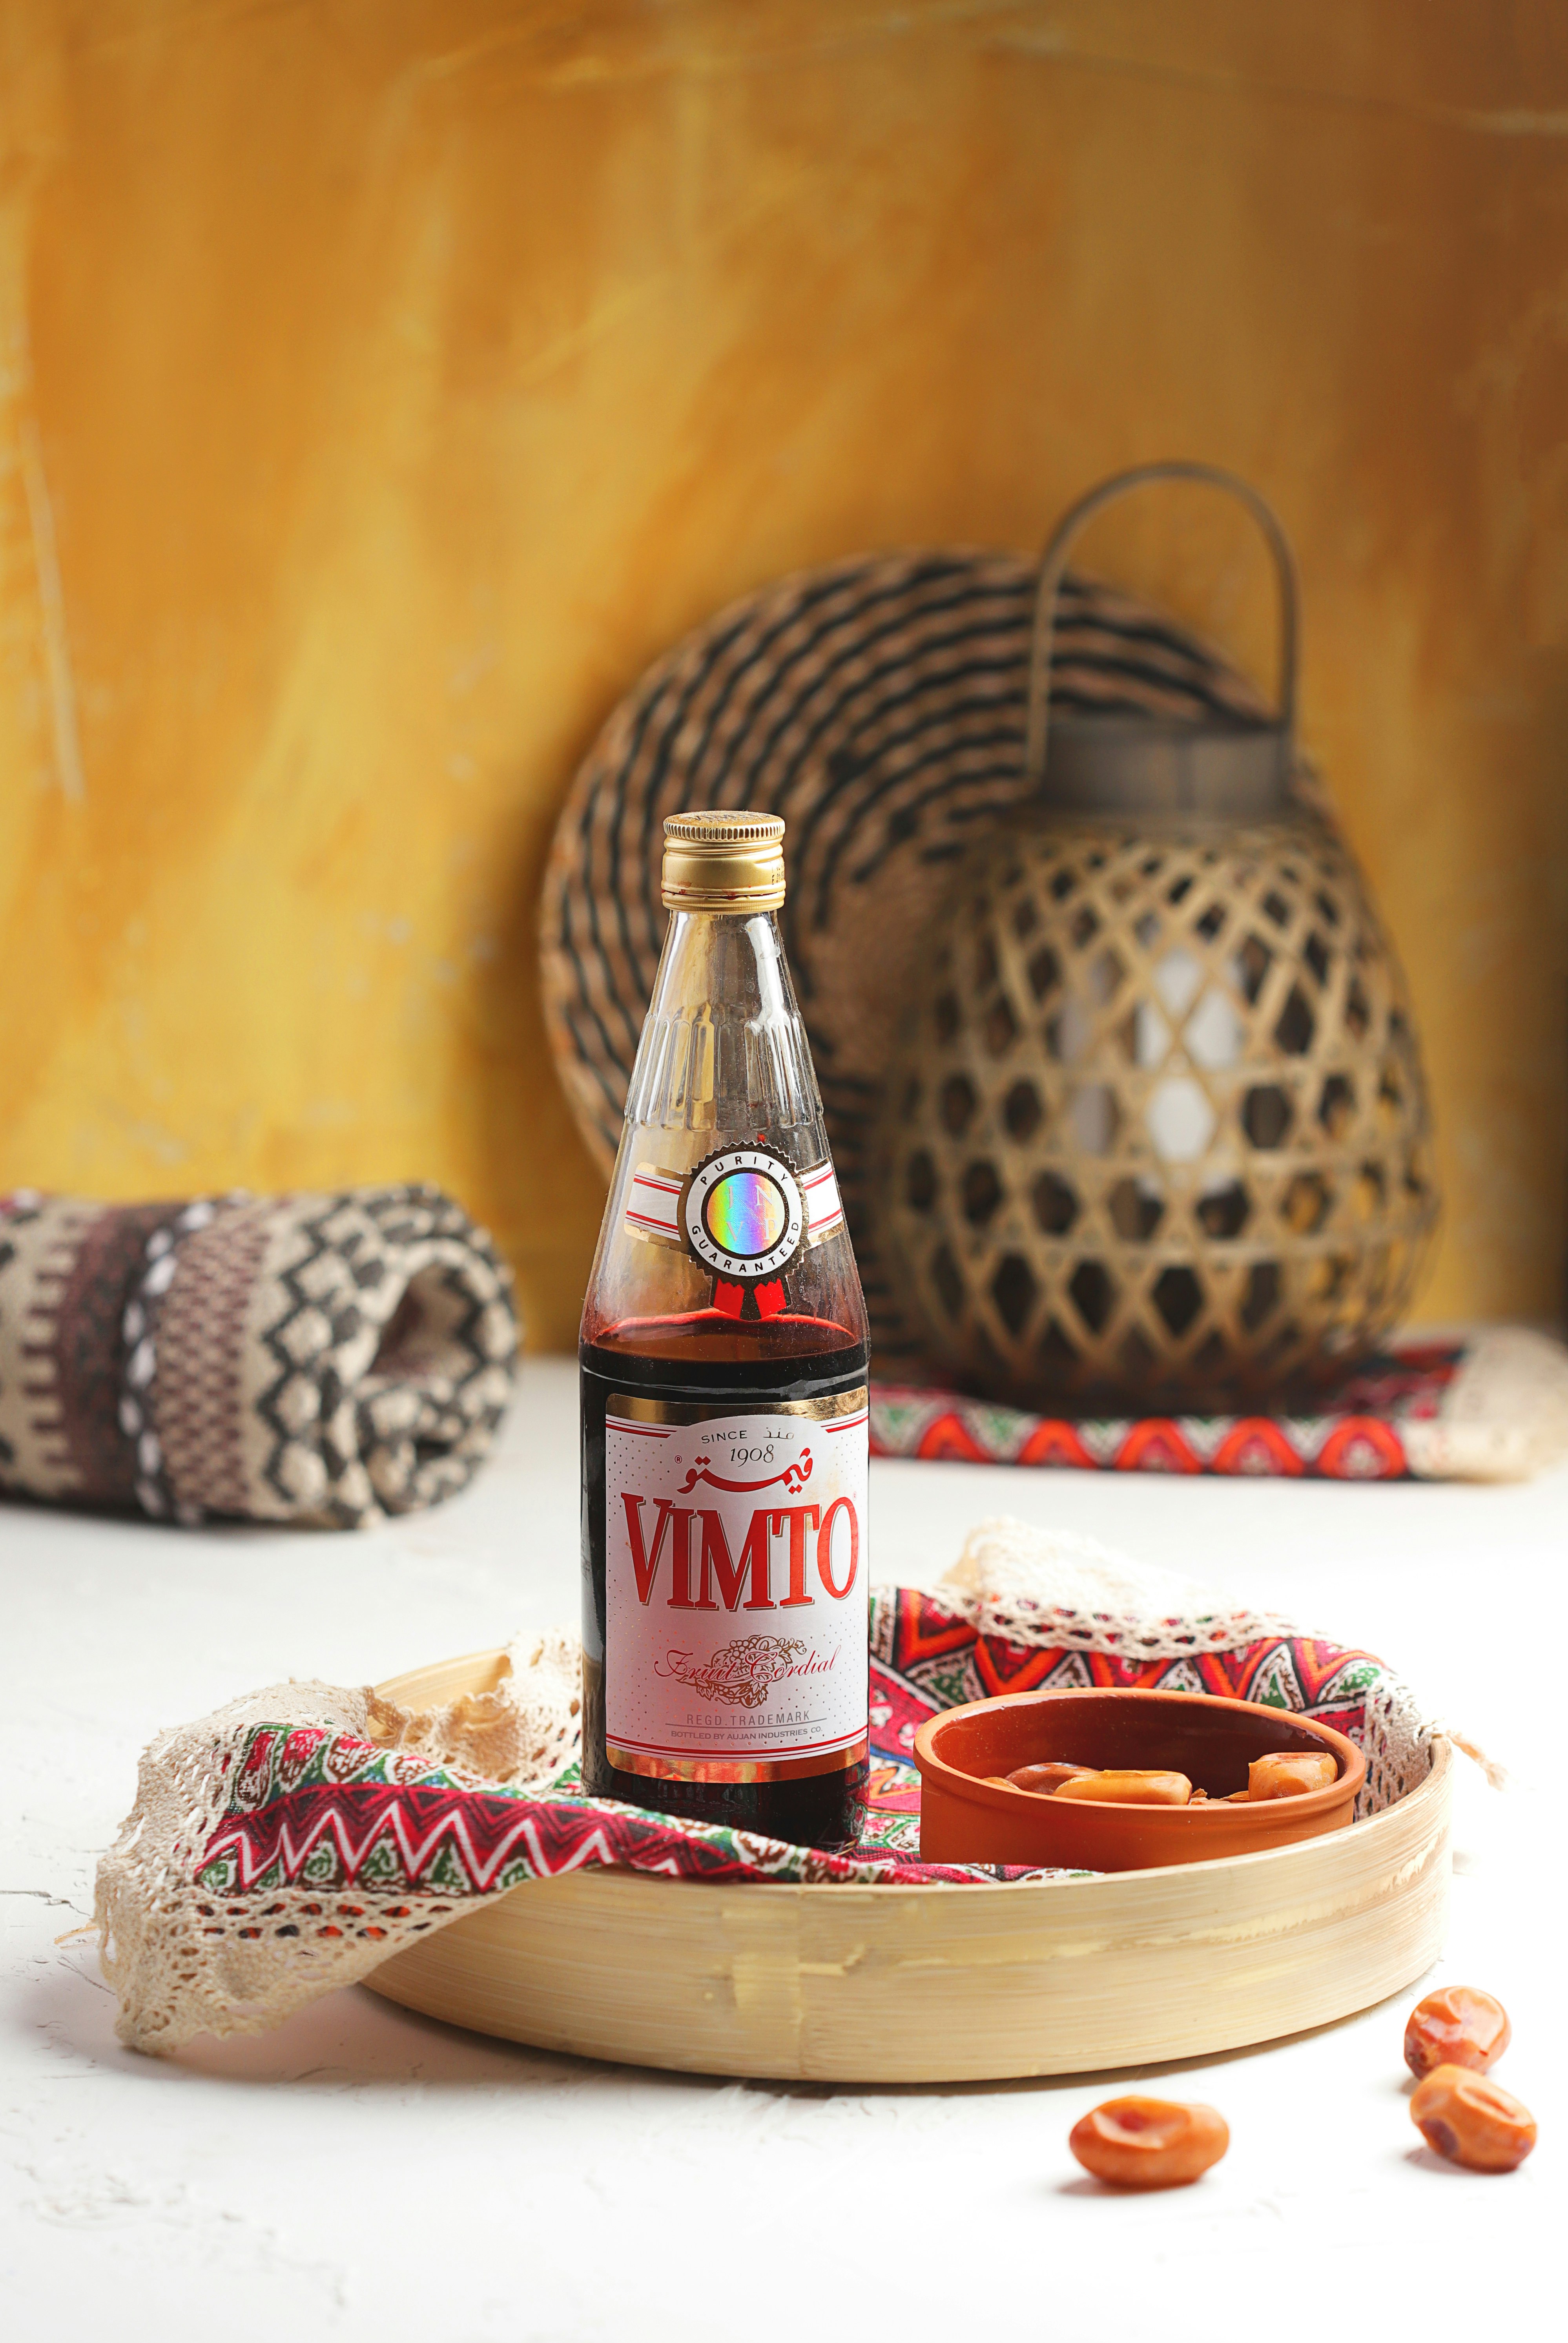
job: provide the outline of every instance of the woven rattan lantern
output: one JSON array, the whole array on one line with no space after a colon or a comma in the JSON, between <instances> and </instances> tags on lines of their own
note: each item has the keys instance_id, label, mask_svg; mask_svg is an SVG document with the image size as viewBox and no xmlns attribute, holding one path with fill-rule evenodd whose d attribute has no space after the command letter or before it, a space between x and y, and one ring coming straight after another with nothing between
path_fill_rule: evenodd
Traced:
<instances>
[{"instance_id":1,"label":"woven rattan lantern","mask_svg":"<svg viewBox=\"0 0 1568 2343\"><path fill-rule=\"evenodd\" d=\"M1293 560L1276 518L1246 485L1204 466L1166 463L1109 480L1067 514L1041 563L1030 675L1028 812L995 829L967 858L933 932L910 1021L884 1095L878 1234L898 1265L933 1366L960 1383L1019 1403L1219 1405L1322 1385L1366 1353L1408 1304L1438 1206L1429 1162L1426 1094L1402 974L1345 842L1300 793L1293 731L1297 635ZM1091 515L1129 488L1153 479L1204 480L1238 495L1260 523L1275 558L1282 611L1278 717L1113 715L1047 704L1055 603L1070 541Z\"/></svg>"}]
</instances>

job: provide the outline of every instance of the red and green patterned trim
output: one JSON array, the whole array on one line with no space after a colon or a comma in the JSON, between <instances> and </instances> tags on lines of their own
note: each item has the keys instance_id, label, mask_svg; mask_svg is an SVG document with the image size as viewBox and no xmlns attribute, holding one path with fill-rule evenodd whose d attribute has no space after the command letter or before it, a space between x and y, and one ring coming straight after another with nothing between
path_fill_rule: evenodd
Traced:
<instances>
[{"instance_id":1,"label":"red and green patterned trim","mask_svg":"<svg viewBox=\"0 0 1568 2343\"><path fill-rule=\"evenodd\" d=\"M1189 1646L1159 1657L1079 1648L1083 1634L1060 1644L1020 1643L980 1632L950 1600L913 1589L879 1589L872 1611L870 1812L864 1837L850 1852L829 1854L585 1796L574 1760L541 1792L517 1791L324 1725L251 1725L230 1749L215 1749L215 1767L234 1783L223 1817L194 1856L213 1935L377 1937L382 1919L404 1917L387 1896L437 1896L458 1904L594 1864L697 1879L951 1885L1053 1876L1039 1871L921 1864L919 1858L919 1782L910 1757L919 1724L950 1705L998 1694L1077 1684L1139 1685L1211 1693L1310 1715L1359 1738L1366 1698L1385 1673L1372 1654L1306 1638L1275 1634L1216 1647L1217 1622L1170 1622L1161 1642Z\"/></svg>"},{"instance_id":2,"label":"red and green patterned trim","mask_svg":"<svg viewBox=\"0 0 1568 2343\"><path fill-rule=\"evenodd\" d=\"M1465 1354L1463 1345L1409 1343L1375 1356L1342 1388L1332 1409L1298 1415L1119 1418L1050 1417L939 1391L875 1383L870 1397L871 1453L879 1456L1112 1471L1390 1481L1413 1475L1402 1426L1433 1419Z\"/></svg>"}]
</instances>

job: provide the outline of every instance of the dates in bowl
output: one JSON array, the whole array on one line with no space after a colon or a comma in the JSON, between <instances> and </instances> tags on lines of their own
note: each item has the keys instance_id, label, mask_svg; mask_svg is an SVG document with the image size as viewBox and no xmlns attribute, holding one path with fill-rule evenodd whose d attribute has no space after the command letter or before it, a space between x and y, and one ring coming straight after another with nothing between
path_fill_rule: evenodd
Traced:
<instances>
[{"instance_id":1,"label":"dates in bowl","mask_svg":"<svg viewBox=\"0 0 1568 2343\"><path fill-rule=\"evenodd\" d=\"M1346 1827L1365 1779L1365 1759L1346 1736L1305 1716L1256 1704L1202 1694L1118 1688L1070 1689L1007 1695L948 1710L920 1727L913 1752L921 1778L921 1854L923 1860L1120 1871L1193 1863L1267 1850Z\"/></svg>"}]
</instances>

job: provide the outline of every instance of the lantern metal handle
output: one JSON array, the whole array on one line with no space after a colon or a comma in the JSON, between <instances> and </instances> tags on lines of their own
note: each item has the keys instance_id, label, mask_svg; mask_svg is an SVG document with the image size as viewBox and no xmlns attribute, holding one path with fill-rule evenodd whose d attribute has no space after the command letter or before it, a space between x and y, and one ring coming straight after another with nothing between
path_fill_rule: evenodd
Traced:
<instances>
[{"instance_id":1,"label":"lantern metal handle","mask_svg":"<svg viewBox=\"0 0 1568 2343\"><path fill-rule=\"evenodd\" d=\"M1193 481L1229 491L1251 511L1273 554L1279 587L1280 636L1277 722L1288 753L1294 740L1298 646L1298 588L1293 555L1281 523L1268 503L1242 479L1221 468L1192 461L1165 461L1137 467L1104 481L1072 506L1061 520L1043 552L1035 604L1030 666L1025 770L1030 785L1038 789L1043 779L1047 747L1050 669L1058 597L1070 544L1086 523L1105 506L1134 488L1156 481Z\"/></svg>"}]
</instances>

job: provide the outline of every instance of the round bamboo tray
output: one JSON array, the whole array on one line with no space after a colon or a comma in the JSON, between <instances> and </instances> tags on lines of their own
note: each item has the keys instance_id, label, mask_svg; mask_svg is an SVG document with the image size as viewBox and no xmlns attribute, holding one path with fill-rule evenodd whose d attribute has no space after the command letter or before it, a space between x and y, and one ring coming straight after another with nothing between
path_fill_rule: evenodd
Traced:
<instances>
[{"instance_id":1,"label":"round bamboo tray","mask_svg":"<svg viewBox=\"0 0 1568 2343\"><path fill-rule=\"evenodd\" d=\"M525 1884L387 1961L367 1982L386 1997L438 2019L544 2048L621 2062L708 2073L849 2083L941 2083L1092 2071L1209 2054L1283 2036L1351 2015L1405 1987L1430 1967L1443 1942L1450 1878L1451 1749L1440 1739L1428 1779L1392 1808L1349 1830L1270 1852L1209 1863L1037 1885L909 1888L701 1883L596 1868ZM402 1674L379 1688L387 1698L418 1710L494 1686L503 1656L494 1651Z\"/></svg>"}]
</instances>

